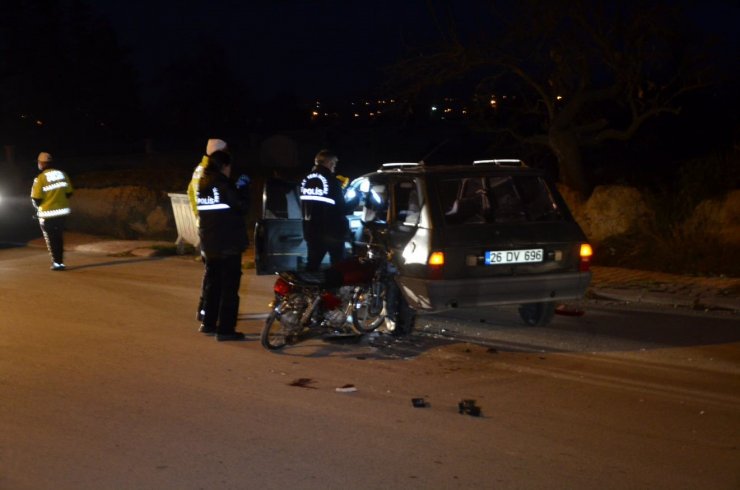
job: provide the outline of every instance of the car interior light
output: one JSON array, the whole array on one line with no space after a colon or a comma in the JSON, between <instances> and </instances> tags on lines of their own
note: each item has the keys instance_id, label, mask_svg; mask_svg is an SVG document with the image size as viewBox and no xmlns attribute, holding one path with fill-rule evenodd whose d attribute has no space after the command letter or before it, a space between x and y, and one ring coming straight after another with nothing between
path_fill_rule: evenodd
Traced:
<instances>
[{"instance_id":1,"label":"car interior light","mask_svg":"<svg viewBox=\"0 0 740 490\"><path fill-rule=\"evenodd\" d=\"M439 252L433 252L430 256L428 262L429 265L438 266L440 266L444 265L444 254L445 253L437 251Z\"/></svg>"}]
</instances>

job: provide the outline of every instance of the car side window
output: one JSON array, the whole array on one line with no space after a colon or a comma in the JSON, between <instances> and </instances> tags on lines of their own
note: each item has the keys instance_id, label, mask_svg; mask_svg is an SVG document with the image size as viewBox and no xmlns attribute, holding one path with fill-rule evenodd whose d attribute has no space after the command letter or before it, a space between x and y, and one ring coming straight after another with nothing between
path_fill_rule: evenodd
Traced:
<instances>
[{"instance_id":1,"label":"car side window","mask_svg":"<svg viewBox=\"0 0 740 490\"><path fill-rule=\"evenodd\" d=\"M263 218L268 219L301 219L302 215L299 197L298 185L294 183L278 179L269 179L265 184L263 195Z\"/></svg>"},{"instance_id":2,"label":"car side window","mask_svg":"<svg viewBox=\"0 0 740 490\"><path fill-rule=\"evenodd\" d=\"M417 183L412 179L396 182L393 187L393 196L394 202L393 223L406 226L414 226L418 225L420 220L421 204Z\"/></svg>"},{"instance_id":3,"label":"car side window","mask_svg":"<svg viewBox=\"0 0 740 490\"><path fill-rule=\"evenodd\" d=\"M386 223L389 204L389 191L386 179L378 176L374 176L368 179L367 183L359 188L364 194L364 200L362 221L366 223L373 222L382 223Z\"/></svg>"}]
</instances>

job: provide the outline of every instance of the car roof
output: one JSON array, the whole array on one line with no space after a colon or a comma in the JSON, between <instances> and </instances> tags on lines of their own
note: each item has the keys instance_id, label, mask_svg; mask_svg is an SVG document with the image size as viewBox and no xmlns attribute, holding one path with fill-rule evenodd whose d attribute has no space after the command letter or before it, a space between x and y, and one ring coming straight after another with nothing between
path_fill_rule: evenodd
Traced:
<instances>
[{"instance_id":1,"label":"car roof","mask_svg":"<svg viewBox=\"0 0 740 490\"><path fill-rule=\"evenodd\" d=\"M418 163L409 162L389 163L384 164L374 173L391 174L407 174L416 175L427 174L431 175L436 174L442 175L455 174L478 174L498 175L505 174L510 175L514 174L525 175L543 175L541 170L529 167L519 160L511 159L498 159L496 160L479 160L472 164L466 163L467 164L426 165Z\"/></svg>"}]
</instances>

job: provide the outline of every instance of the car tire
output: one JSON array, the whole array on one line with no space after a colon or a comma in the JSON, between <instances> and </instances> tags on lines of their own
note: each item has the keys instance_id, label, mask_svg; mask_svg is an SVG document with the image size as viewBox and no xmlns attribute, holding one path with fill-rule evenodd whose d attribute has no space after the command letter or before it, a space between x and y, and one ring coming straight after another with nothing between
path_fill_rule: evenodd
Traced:
<instances>
[{"instance_id":1,"label":"car tire","mask_svg":"<svg viewBox=\"0 0 740 490\"><path fill-rule=\"evenodd\" d=\"M522 304L519 308L519 313L524 323L530 326L542 327L548 325L551 321L555 312L555 302L540 302L538 303L532 303Z\"/></svg>"}]
</instances>

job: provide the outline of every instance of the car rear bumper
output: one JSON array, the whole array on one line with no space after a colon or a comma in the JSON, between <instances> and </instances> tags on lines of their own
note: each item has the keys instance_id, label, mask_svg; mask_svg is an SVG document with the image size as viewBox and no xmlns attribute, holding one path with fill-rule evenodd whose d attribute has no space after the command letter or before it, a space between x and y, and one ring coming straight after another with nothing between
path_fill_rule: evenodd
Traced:
<instances>
[{"instance_id":1,"label":"car rear bumper","mask_svg":"<svg viewBox=\"0 0 740 490\"><path fill-rule=\"evenodd\" d=\"M455 280L437 280L403 277L399 277L398 281L406 299L413 308L430 311L440 310L459 307L464 308L493 305L515 304L578 299L583 297L591 279L591 272L572 272L555 274L507 277L465 279Z\"/></svg>"}]
</instances>

